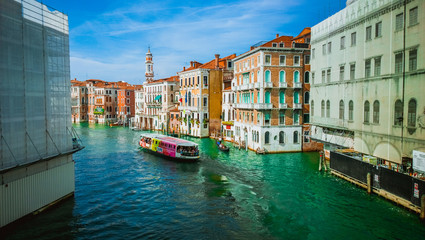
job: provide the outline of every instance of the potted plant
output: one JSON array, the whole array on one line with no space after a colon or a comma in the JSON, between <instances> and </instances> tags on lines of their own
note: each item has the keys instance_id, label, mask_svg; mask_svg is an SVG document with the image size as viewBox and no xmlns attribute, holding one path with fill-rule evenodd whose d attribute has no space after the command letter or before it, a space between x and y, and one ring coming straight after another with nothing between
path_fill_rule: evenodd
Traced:
<instances>
[{"instance_id":1,"label":"potted plant","mask_svg":"<svg viewBox=\"0 0 425 240\"><path fill-rule=\"evenodd\" d=\"M203 124L205 124L209 122L209 119L204 119L203 122Z\"/></svg>"},{"instance_id":2,"label":"potted plant","mask_svg":"<svg viewBox=\"0 0 425 240\"><path fill-rule=\"evenodd\" d=\"M193 124L194 123L194 119L192 119L194 118L190 119L190 123Z\"/></svg>"},{"instance_id":3,"label":"potted plant","mask_svg":"<svg viewBox=\"0 0 425 240\"><path fill-rule=\"evenodd\" d=\"M200 120L198 119L196 119L196 124L198 124L199 126Z\"/></svg>"}]
</instances>

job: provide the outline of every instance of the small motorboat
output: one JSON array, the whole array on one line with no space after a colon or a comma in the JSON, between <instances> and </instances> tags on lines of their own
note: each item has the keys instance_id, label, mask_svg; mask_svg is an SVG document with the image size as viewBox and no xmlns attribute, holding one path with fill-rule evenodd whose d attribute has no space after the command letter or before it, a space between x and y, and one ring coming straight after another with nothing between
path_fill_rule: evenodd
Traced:
<instances>
[{"instance_id":1,"label":"small motorboat","mask_svg":"<svg viewBox=\"0 0 425 240\"><path fill-rule=\"evenodd\" d=\"M226 146L219 141L216 142L216 143L218 147L218 149L224 152L228 152L229 151L229 147Z\"/></svg>"}]
</instances>

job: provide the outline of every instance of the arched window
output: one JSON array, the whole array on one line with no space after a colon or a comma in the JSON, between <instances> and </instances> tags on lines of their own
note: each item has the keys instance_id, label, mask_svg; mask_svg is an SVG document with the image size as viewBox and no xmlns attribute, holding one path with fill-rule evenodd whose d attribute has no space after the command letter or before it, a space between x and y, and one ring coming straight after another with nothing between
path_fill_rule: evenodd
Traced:
<instances>
[{"instance_id":1,"label":"arched window","mask_svg":"<svg viewBox=\"0 0 425 240\"><path fill-rule=\"evenodd\" d=\"M256 134L257 144L259 141L259 132L257 130Z\"/></svg>"},{"instance_id":2,"label":"arched window","mask_svg":"<svg viewBox=\"0 0 425 240\"><path fill-rule=\"evenodd\" d=\"M326 105L326 117L329 118L330 118L330 102L331 101L327 100Z\"/></svg>"},{"instance_id":3,"label":"arched window","mask_svg":"<svg viewBox=\"0 0 425 240\"><path fill-rule=\"evenodd\" d=\"M294 143L298 143L299 142L298 135L298 131L294 131L293 136L293 141Z\"/></svg>"},{"instance_id":4,"label":"arched window","mask_svg":"<svg viewBox=\"0 0 425 240\"><path fill-rule=\"evenodd\" d=\"M284 133L285 132L281 131L279 133L279 143L282 144L284 143Z\"/></svg>"},{"instance_id":5,"label":"arched window","mask_svg":"<svg viewBox=\"0 0 425 240\"><path fill-rule=\"evenodd\" d=\"M265 103L270 103L271 101L271 96L270 91L266 91L265 94Z\"/></svg>"},{"instance_id":6,"label":"arched window","mask_svg":"<svg viewBox=\"0 0 425 240\"><path fill-rule=\"evenodd\" d=\"M192 103L191 96L191 92L189 92L188 97L188 106L191 106L191 101Z\"/></svg>"},{"instance_id":7,"label":"arched window","mask_svg":"<svg viewBox=\"0 0 425 240\"><path fill-rule=\"evenodd\" d=\"M354 110L353 102L351 99L349 102L349 120L352 121L353 121L353 108Z\"/></svg>"},{"instance_id":8,"label":"arched window","mask_svg":"<svg viewBox=\"0 0 425 240\"><path fill-rule=\"evenodd\" d=\"M380 104L378 100L375 100L373 106L373 123L379 123L379 118L380 108Z\"/></svg>"},{"instance_id":9,"label":"arched window","mask_svg":"<svg viewBox=\"0 0 425 240\"><path fill-rule=\"evenodd\" d=\"M269 133L267 130L265 133L265 144L269 144L270 142L270 138Z\"/></svg>"},{"instance_id":10,"label":"arched window","mask_svg":"<svg viewBox=\"0 0 425 240\"><path fill-rule=\"evenodd\" d=\"M304 104L309 104L310 100L309 102L309 96L310 98L309 93L307 90L304 94Z\"/></svg>"},{"instance_id":11,"label":"arched window","mask_svg":"<svg viewBox=\"0 0 425 240\"><path fill-rule=\"evenodd\" d=\"M305 83L309 83L310 72L306 71L304 75L304 81Z\"/></svg>"},{"instance_id":12,"label":"arched window","mask_svg":"<svg viewBox=\"0 0 425 240\"><path fill-rule=\"evenodd\" d=\"M170 97L171 101L173 101L174 97L173 99L173 94L171 94L171 99Z\"/></svg>"},{"instance_id":13,"label":"arched window","mask_svg":"<svg viewBox=\"0 0 425 240\"><path fill-rule=\"evenodd\" d=\"M370 108L370 104L369 101L365 101L364 106L364 123L369 123Z\"/></svg>"},{"instance_id":14,"label":"arched window","mask_svg":"<svg viewBox=\"0 0 425 240\"><path fill-rule=\"evenodd\" d=\"M344 118L344 101L342 100L340 100L339 105L339 119L343 120Z\"/></svg>"},{"instance_id":15,"label":"arched window","mask_svg":"<svg viewBox=\"0 0 425 240\"><path fill-rule=\"evenodd\" d=\"M403 112L403 108L401 100L397 100L395 103L394 116L394 125L397 126L401 126L403 121L402 118Z\"/></svg>"},{"instance_id":16,"label":"arched window","mask_svg":"<svg viewBox=\"0 0 425 240\"><path fill-rule=\"evenodd\" d=\"M279 82L285 82L286 81L285 76L285 71L280 71L279 76Z\"/></svg>"},{"instance_id":17,"label":"arched window","mask_svg":"<svg viewBox=\"0 0 425 240\"><path fill-rule=\"evenodd\" d=\"M417 104L415 99L411 99L409 102L408 107L408 123L407 121L408 127L416 127L416 112Z\"/></svg>"},{"instance_id":18,"label":"arched window","mask_svg":"<svg viewBox=\"0 0 425 240\"><path fill-rule=\"evenodd\" d=\"M299 78L299 71L295 71L294 74L294 82L299 82L300 81Z\"/></svg>"},{"instance_id":19,"label":"arched window","mask_svg":"<svg viewBox=\"0 0 425 240\"><path fill-rule=\"evenodd\" d=\"M260 123L260 113L257 113L257 123Z\"/></svg>"},{"instance_id":20,"label":"arched window","mask_svg":"<svg viewBox=\"0 0 425 240\"><path fill-rule=\"evenodd\" d=\"M314 102L312 99L310 106L311 106L310 111L310 115L313 116L314 114Z\"/></svg>"},{"instance_id":21,"label":"arched window","mask_svg":"<svg viewBox=\"0 0 425 240\"><path fill-rule=\"evenodd\" d=\"M269 70L266 70L265 73L265 82L271 82L271 74Z\"/></svg>"},{"instance_id":22,"label":"arched window","mask_svg":"<svg viewBox=\"0 0 425 240\"><path fill-rule=\"evenodd\" d=\"M285 102L285 96L284 91L280 91L279 98L279 103L284 104Z\"/></svg>"},{"instance_id":23,"label":"arched window","mask_svg":"<svg viewBox=\"0 0 425 240\"><path fill-rule=\"evenodd\" d=\"M299 103L299 95L298 91L295 91L294 94L294 103Z\"/></svg>"},{"instance_id":24,"label":"arched window","mask_svg":"<svg viewBox=\"0 0 425 240\"><path fill-rule=\"evenodd\" d=\"M325 103L323 99L321 102L321 116L322 118L325 117Z\"/></svg>"},{"instance_id":25,"label":"arched window","mask_svg":"<svg viewBox=\"0 0 425 240\"><path fill-rule=\"evenodd\" d=\"M261 81L260 80L260 70L258 70L257 73L257 82Z\"/></svg>"}]
</instances>

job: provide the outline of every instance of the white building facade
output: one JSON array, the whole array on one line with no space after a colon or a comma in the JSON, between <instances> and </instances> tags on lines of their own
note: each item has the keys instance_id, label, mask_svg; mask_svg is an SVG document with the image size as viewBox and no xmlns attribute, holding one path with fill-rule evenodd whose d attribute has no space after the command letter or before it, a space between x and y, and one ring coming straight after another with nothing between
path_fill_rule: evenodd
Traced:
<instances>
[{"instance_id":1,"label":"white building facade","mask_svg":"<svg viewBox=\"0 0 425 240\"><path fill-rule=\"evenodd\" d=\"M404 158L411 159L413 150L425 151L425 47L424 29L425 19L425 1L415 0L404 1L394 0L359 0L348 2L345 8L312 28L312 75L311 98L312 138L325 144L325 149L348 148L394 163L401 164Z\"/></svg>"}]
</instances>

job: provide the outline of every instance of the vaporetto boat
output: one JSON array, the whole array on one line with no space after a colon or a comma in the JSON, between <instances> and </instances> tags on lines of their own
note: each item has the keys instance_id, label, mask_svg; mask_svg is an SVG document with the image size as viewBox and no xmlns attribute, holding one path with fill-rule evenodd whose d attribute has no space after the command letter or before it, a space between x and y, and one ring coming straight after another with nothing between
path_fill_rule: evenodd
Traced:
<instances>
[{"instance_id":1,"label":"vaporetto boat","mask_svg":"<svg viewBox=\"0 0 425 240\"><path fill-rule=\"evenodd\" d=\"M150 152L170 158L183 161L195 161L199 159L199 153L198 144L185 140L159 134L153 134L145 133L141 135L139 143L140 147Z\"/></svg>"}]
</instances>

